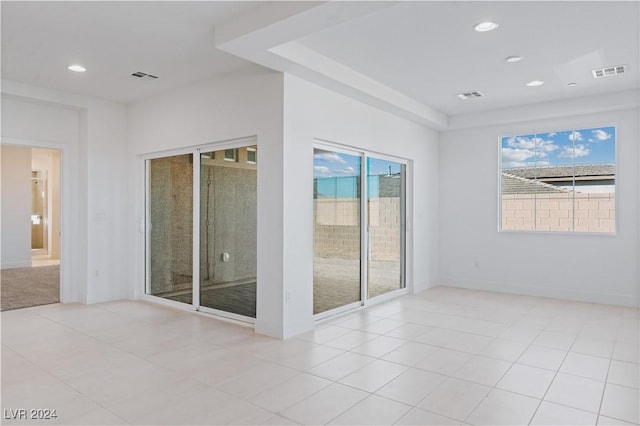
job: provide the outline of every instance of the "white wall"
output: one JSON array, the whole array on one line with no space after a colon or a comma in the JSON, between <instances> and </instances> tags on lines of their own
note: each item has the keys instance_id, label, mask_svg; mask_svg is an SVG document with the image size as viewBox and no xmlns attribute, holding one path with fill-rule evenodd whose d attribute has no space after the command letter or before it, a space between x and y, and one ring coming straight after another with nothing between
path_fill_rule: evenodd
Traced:
<instances>
[{"instance_id":1,"label":"white wall","mask_svg":"<svg viewBox=\"0 0 640 426\"><path fill-rule=\"evenodd\" d=\"M285 75L284 122L284 285L291 298L285 305L285 338L313 328L312 308L313 291L313 147L315 138L356 148L409 159L411 173L408 177L408 193L413 195L413 202L408 207L408 230L407 287L413 291L420 291L437 283L438 270L438 136L436 132L418 124L384 112L290 75Z\"/></svg>"},{"instance_id":2,"label":"white wall","mask_svg":"<svg viewBox=\"0 0 640 426\"><path fill-rule=\"evenodd\" d=\"M258 180L258 217L257 246L258 260L257 271L258 278L256 332L279 337L283 336L282 297L282 243L283 221L282 187L283 171L282 146L282 120L283 78L281 74L256 66L243 72L199 83L131 104L129 108L130 139L129 164L137 178L130 183L135 189L135 197L129 201L139 221L144 217L144 162L140 156L167 150L172 150L256 135L259 153ZM134 291L138 297L144 292L144 235L136 230L129 239L129 244L136 246Z\"/></svg>"},{"instance_id":3,"label":"white wall","mask_svg":"<svg viewBox=\"0 0 640 426\"><path fill-rule=\"evenodd\" d=\"M129 213L123 201L127 195L126 138L126 107L119 103L44 89L15 82L2 80L2 143L23 146L60 149L62 154L61 269L61 301L66 302L78 302L91 303L127 297L132 277L126 269L133 249L125 243L125 231Z\"/></svg>"},{"instance_id":4,"label":"white wall","mask_svg":"<svg viewBox=\"0 0 640 426\"><path fill-rule=\"evenodd\" d=\"M31 267L31 224L30 220L31 210L31 149L23 147L2 145L1 150L1 191L2 195L1 212L1 269Z\"/></svg>"},{"instance_id":5,"label":"white wall","mask_svg":"<svg viewBox=\"0 0 640 426\"><path fill-rule=\"evenodd\" d=\"M203 82L134 103L129 107L130 145L131 158L138 157L131 166L137 175L134 203L138 220L144 216L144 174L143 159L144 155L185 148L257 134L259 154L258 181L258 282L256 332L279 337L287 337L312 329L312 270L313 246L312 205L313 138L321 138L379 152L406 158L415 162L415 179L420 189L413 206L415 239L409 239L417 262L410 261L408 281L417 290L429 287L437 278L437 134L419 125L380 111L295 78L258 68L249 72ZM136 246L136 295L144 294L144 237L139 231L132 241ZM285 305L285 289L290 293L292 299Z\"/></svg>"},{"instance_id":6,"label":"white wall","mask_svg":"<svg viewBox=\"0 0 640 426\"><path fill-rule=\"evenodd\" d=\"M637 107L619 110L619 105L609 97L584 99L575 105L574 114L568 116L559 103L515 108L508 112L509 121L502 124L486 124L501 121L501 112L483 113L483 121L465 117L465 123L486 123L482 126L442 132L440 147L440 264L441 283L448 285L593 302L638 306L639 214L639 135ZM617 235L498 233L498 171L499 137L503 135L590 127L617 124ZM593 111L582 115L580 102L586 111ZM530 121L526 117L547 117ZM547 116L558 111L557 118ZM521 114L519 122L515 118L516 113Z\"/></svg>"}]
</instances>

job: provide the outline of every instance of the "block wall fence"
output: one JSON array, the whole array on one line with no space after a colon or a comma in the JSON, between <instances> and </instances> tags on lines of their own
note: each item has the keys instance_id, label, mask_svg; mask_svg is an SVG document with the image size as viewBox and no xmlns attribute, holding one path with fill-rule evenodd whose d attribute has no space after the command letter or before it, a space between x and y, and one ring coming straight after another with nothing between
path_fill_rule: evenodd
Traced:
<instances>
[{"instance_id":1,"label":"block wall fence","mask_svg":"<svg viewBox=\"0 0 640 426\"><path fill-rule=\"evenodd\" d=\"M511 194L502 196L502 230L524 230L578 232L589 232L608 233L615 232L616 227L615 218L615 193L576 193L558 194L552 193L550 194Z\"/></svg>"},{"instance_id":2,"label":"block wall fence","mask_svg":"<svg viewBox=\"0 0 640 426\"><path fill-rule=\"evenodd\" d=\"M360 241L360 201L356 199L315 199L314 204L314 252L316 256L328 258L359 259ZM400 214L400 197L382 197L369 200L369 212L370 250L372 259L395 261L399 260L401 231Z\"/></svg>"}]
</instances>

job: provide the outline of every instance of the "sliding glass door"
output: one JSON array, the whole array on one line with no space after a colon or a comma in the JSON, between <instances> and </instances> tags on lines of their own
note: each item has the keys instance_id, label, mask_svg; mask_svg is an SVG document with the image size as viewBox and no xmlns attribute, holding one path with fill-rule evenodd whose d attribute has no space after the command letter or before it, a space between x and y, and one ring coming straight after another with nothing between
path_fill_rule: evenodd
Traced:
<instances>
[{"instance_id":1,"label":"sliding glass door","mask_svg":"<svg viewBox=\"0 0 640 426\"><path fill-rule=\"evenodd\" d=\"M362 207L361 192L361 160L360 156L337 152L315 149L314 154L314 268L313 275L314 315L319 313L361 301L361 211Z\"/></svg>"},{"instance_id":2,"label":"sliding glass door","mask_svg":"<svg viewBox=\"0 0 640 426\"><path fill-rule=\"evenodd\" d=\"M368 216L367 267L367 281L368 298L372 298L404 287L405 210L405 164L373 157L367 157L367 210Z\"/></svg>"},{"instance_id":3,"label":"sliding glass door","mask_svg":"<svg viewBox=\"0 0 640 426\"><path fill-rule=\"evenodd\" d=\"M253 318L256 316L256 272L257 260L256 256L257 214L257 147L252 146L200 153L200 271L199 302L200 306Z\"/></svg>"},{"instance_id":4,"label":"sliding glass door","mask_svg":"<svg viewBox=\"0 0 640 426\"><path fill-rule=\"evenodd\" d=\"M146 293L152 295L172 300L188 303L192 303L193 225L192 217L193 207L193 154L185 154L147 160L147 284Z\"/></svg>"},{"instance_id":5,"label":"sliding glass door","mask_svg":"<svg viewBox=\"0 0 640 426\"><path fill-rule=\"evenodd\" d=\"M404 163L382 158L370 157L366 154L335 149L315 148L314 153L314 228L313 313L318 314L358 306L370 299L405 287L405 195L406 167Z\"/></svg>"},{"instance_id":6,"label":"sliding glass door","mask_svg":"<svg viewBox=\"0 0 640 426\"><path fill-rule=\"evenodd\" d=\"M147 159L146 164L147 187L146 208L147 212L146 231L147 275L146 294L191 305L196 309L248 320L256 317L257 219L257 147L255 143L242 145L237 143L223 149L195 149L189 153L167 157Z\"/></svg>"}]
</instances>

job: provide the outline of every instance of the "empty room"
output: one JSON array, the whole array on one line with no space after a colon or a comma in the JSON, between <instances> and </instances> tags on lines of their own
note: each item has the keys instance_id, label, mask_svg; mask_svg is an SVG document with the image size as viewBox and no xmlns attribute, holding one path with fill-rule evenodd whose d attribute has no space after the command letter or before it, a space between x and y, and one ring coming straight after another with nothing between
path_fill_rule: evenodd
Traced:
<instances>
[{"instance_id":1,"label":"empty room","mask_svg":"<svg viewBox=\"0 0 640 426\"><path fill-rule=\"evenodd\" d=\"M325 424L392 425L623 425L640 423L640 3L636 1L391 1L74 1L1 1L1 108L2 424L265 425ZM53 276L45 290L33 271Z\"/></svg>"}]
</instances>

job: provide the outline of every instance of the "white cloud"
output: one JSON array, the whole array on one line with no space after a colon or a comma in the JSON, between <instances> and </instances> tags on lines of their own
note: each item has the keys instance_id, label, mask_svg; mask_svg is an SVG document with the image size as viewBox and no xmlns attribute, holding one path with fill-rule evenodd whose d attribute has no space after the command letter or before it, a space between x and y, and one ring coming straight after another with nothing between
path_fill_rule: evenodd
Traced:
<instances>
[{"instance_id":1,"label":"white cloud","mask_svg":"<svg viewBox=\"0 0 640 426\"><path fill-rule=\"evenodd\" d=\"M590 149L588 149L585 145L581 144L577 144L579 145L575 145L575 157L581 157L588 156L590 153Z\"/></svg>"},{"instance_id":2,"label":"white cloud","mask_svg":"<svg viewBox=\"0 0 640 426\"><path fill-rule=\"evenodd\" d=\"M507 140L507 145L512 148L531 150L537 149L537 150L546 152L550 152L558 149L558 146L554 144L552 140L545 140L540 138L512 137Z\"/></svg>"},{"instance_id":3,"label":"white cloud","mask_svg":"<svg viewBox=\"0 0 640 426\"><path fill-rule=\"evenodd\" d=\"M530 149L508 148L502 148L502 160L503 164L507 162L517 161L521 162L535 156L535 151Z\"/></svg>"},{"instance_id":4,"label":"white cloud","mask_svg":"<svg viewBox=\"0 0 640 426\"><path fill-rule=\"evenodd\" d=\"M536 140L522 137L513 137L508 139L507 143L509 147L515 148L526 149L531 149L535 148L535 141Z\"/></svg>"},{"instance_id":5,"label":"white cloud","mask_svg":"<svg viewBox=\"0 0 640 426\"><path fill-rule=\"evenodd\" d=\"M547 134L549 135L548 136L550 137L554 137L558 134L556 132L552 132Z\"/></svg>"},{"instance_id":6,"label":"white cloud","mask_svg":"<svg viewBox=\"0 0 640 426\"><path fill-rule=\"evenodd\" d=\"M599 141L604 141L610 139L612 136L612 134L610 134L600 129L597 129L592 131L594 137Z\"/></svg>"},{"instance_id":7,"label":"white cloud","mask_svg":"<svg viewBox=\"0 0 640 426\"><path fill-rule=\"evenodd\" d=\"M568 136L568 139L575 142L575 141L579 141L583 140L583 138L580 132L574 131Z\"/></svg>"},{"instance_id":8,"label":"white cloud","mask_svg":"<svg viewBox=\"0 0 640 426\"><path fill-rule=\"evenodd\" d=\"M314 166L314 174L317 176L329 176L330 174L330 169L326 166Z\"/></svg>"},{"instance_id":9,"label":"white cloud","mask_svg":"<svg viewBox=\"0 0 640 426\"><path fill-rule=\"evenodd\" d=\"M538 150L546 152L551 152L556 150L559 148L558 145L554 144L553 141L546 141L539 139L537 139L537 146Z\"/></svg>"},{"instance_id":10,"label":"white cloud","mask_svg":"<svg viewBox=\"0 0 640 426\"><path fill-rule=\"evenodd\" d=\"M347 167L343 169L333 170L334 174L338 174L349 175L353 174L356 172L355 168L351 166L347 166Z\"/></svg>"},{"instance_id":11,"label":"white cloud","mask_svg":"<svg viewBox=\"0 0 640 426\"><path fill-rule=\"evenodd\" d=\"M314 154L314 159L316 159L326 161L332 163L343 164L347 164L347 163L339 154L330 152L320 152L322 153Z\"/></svg>"},{"instance_id":12,"label":"white cloud","mask_svg":"<svg viewBox=\"0 0 640 426\"><path fill-rule=\"evenodd\" d=\"M590 155L590 150L583 144L577 144L573 147L568 145L564 147L563 151L557 156L560 158L571 158L584 157Z\"/></svg>"}]
</instances>

